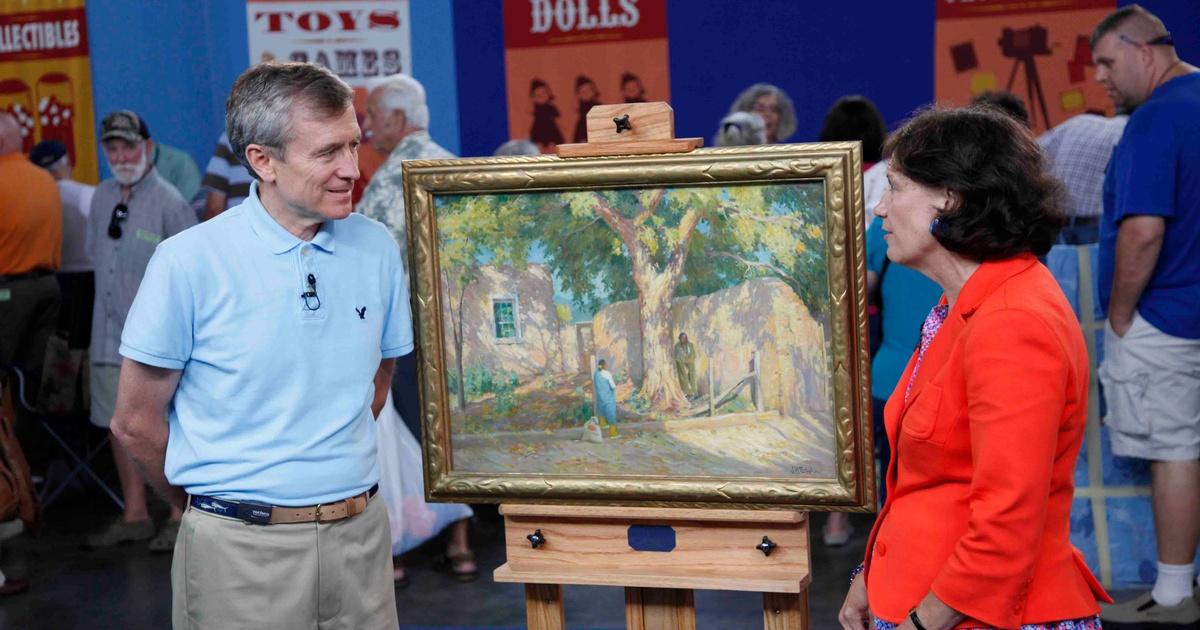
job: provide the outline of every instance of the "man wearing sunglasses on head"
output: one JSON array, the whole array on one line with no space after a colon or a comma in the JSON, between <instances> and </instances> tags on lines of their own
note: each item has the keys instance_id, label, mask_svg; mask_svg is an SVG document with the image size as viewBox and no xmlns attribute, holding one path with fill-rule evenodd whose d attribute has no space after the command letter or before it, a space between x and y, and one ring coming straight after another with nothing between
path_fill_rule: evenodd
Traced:
<instances>
[{"instance_id":1,"label":"man wearing sunglasses on head","mask_svg":"<svg viewBox=\"0 0 1200 630\"><path fill-rule=\"evenodd\" d=\"M1132 600L1107 608L1101 615L1105 629L1195 627L1200 623L1200 605L1195 594L1195 561L1200 533L1200 259L1197 255L1200 226L1200 70L1177 56L1170 34L1160 19L1136 4L1115 11L1099 23L1091 38L1096 77L1118 109L1131 114L1108 164L1103 189L1103 213L1099 232L1098 283L1101 305L1107 307L1104 360L1098 371L1107 403L1106 422L1114 456L1150 460L1157 570L1153 590Z\"/></svg>"},{"instance_id":2,"label":"man wearing sunglasses on head","mask_svg":"<svg viewBox=\"0 0 1200 630\"><path fill-rule=\"evenodd\" d=\"M97 426L109 428L113 414L122 359L118 350L126 318L149 261L159 242L195 224L195 215L178 191L157 174L150 159L153 152L152 142L144 134L140 118L133 111L119 110L106 115L101 124L101 140L104 156L112 177L100 183L93 196L87 234L87 247L94 261L95 295L90 352L91 422ZM156 528L147 511L145 485L125 450L114 439L111 443L124 501L123 514L105 528L87 537L87 545L94 548L107 547L127 542L148 541L152 551L172 551L182 512L173 507L169 520L156 537Z\"/></svg>"}]
</instances>

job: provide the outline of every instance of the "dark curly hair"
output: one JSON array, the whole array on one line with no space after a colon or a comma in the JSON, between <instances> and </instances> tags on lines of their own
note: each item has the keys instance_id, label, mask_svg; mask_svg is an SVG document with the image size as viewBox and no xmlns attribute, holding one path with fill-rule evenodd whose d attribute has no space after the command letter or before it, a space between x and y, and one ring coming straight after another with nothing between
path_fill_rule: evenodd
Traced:
<instances>
[{"instance_id":1,"label":"dark curly hair","mask_svg":"<svg viewBox=\"0 0 1200 630\"><path fill-rule=\"evenodd\" d=\"M1060 185L1046 170L1042 151L1029 129L1010 117L990 107L973 106L959 109L928 109L920 112L889 138L885 150L891 157L892 167L914 181L933 188L946 188L956 196L957 204L941 213L933 236L948 250L978 261L1004 259L1025 252L1043 256L1053 244L1064 222L1060 204Z\"/></svg>"},{"instance_id":2,"label":"dark curly hair","mask_svg":"<svg viewBox=\"0 0 1200 630\"><path fill-rule=\"evenodd\" d=\"M974 106L989 106L1009 115L1026 126L1031 126L1030 116L1023 100L1014 93L1003 90L989 90L974 96L968 104Z\"/></svg>"},{"instance_id":3,"label":"dark curly hair","mask_svg":"<svg viewBox=\"0 0 1200 630\"><path fill-rule=\"evenodd\" d=\"M874 104L867 98L856 95L840 98L827 112L819 137L820 142L841 141L862 141L863 161L867 163L879 162L882 158L882 150L886 135L885 125L882 116Z\"/></svg>"}]
</instances>

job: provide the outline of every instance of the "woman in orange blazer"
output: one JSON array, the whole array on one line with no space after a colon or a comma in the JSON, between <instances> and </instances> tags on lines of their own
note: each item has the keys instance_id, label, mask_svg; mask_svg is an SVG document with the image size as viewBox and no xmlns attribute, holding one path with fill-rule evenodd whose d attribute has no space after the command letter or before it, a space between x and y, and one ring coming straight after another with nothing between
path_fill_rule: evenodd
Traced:
<instances>
[{"instance_id":1,"label":"woman in orange blazer","mask_svg":"<svg viewBox=\"0 0 1200 630\"><path fill-rule=\"evenodd\" d=\"M921 271L943 287L944 297L924 323L921 343L885 407L885 426L893 457L886 474L887 500L870 535L864 565L854 578L839 616L843 628L860 630L873 621L876 629L1019 628L1100 629L1098 600L1110 601L1068 539L1074 466L1084 433L1088 392L1088 358L1076 317L1052 275L1035 257L1048 251L1062 223L1055 182L1045 173L1041 151L1028 129L997 110L968 108L921 112L890 138L889 189L875 211L883 221L890 260Z\"/></svg>"}]
</instances>

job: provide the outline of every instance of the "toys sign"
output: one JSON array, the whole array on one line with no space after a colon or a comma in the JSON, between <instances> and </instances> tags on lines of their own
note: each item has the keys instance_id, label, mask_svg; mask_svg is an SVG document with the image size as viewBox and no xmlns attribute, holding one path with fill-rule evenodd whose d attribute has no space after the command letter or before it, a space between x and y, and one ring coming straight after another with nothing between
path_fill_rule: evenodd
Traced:
<instances>
[{"instance_id":1,"label":"toys sign","mask_svg":"<svg viewBox=\"0 0 1200 630\"><path fill-rule=\"evenodd\" d=\"M339 2L304 0L289 2L249 0L247 4L247 20L251 63L273 60L311 62L327 67L352 86L362 87L369 78L402 72L411 73L411 42L409 20L409 4L407 0L372 0Z\"/></svg>"}]
</instances>

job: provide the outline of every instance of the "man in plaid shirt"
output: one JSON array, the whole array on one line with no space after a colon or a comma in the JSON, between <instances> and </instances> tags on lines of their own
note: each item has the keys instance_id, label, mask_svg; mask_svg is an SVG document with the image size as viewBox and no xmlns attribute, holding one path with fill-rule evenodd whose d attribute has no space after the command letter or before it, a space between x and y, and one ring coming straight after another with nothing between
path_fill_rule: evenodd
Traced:
<instances>
[{"instance_id":1,"label":"man in plaid shirt","mask_svg":"<svg viewBox=\"0 0 1200 630\"><path fill-rule=\"evenodd\" d=\"M1039 141L1049 159L1051 173L1064 185L1064 207L1067 223L1060 235L1060 242L1073 245L1097 243L1099 220L1103 210L1102 193L1105 171L1114 147L1122 136L1128 117L1122 114L1111 118L1088 113L1073 117L1041 135Z\"/></svg>"}]
</instances>

